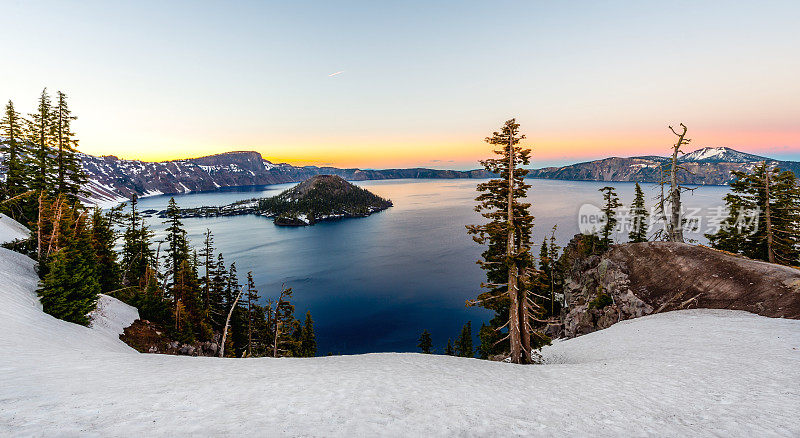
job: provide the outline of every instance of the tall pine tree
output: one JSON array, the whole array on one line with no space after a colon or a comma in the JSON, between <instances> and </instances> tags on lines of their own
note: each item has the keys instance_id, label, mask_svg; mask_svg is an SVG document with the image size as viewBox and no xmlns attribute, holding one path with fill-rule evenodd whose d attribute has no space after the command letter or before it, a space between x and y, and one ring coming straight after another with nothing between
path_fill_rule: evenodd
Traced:
<instances>
[{"instance_id":1,"label":"tall pine tree","mask_svg":"<svg viewBox=\"0 0 800 438\"><path fill-rule=\"evenodd\" d=\"M313 320L310 311L307 311L305 321L302 327L299 346L299 357L315 357L317 350L317 345L315 336Z\"/></svg>"},{"instance_id":2,"label":"tall pine tree","mask_svg":"<svg viewBox=\"0 0 800 438\"><path fill-rule=\"evenodd\" d=\"M6 170L5 190L3 195L4 200L12 199L24 193L27 188L26 181L28 173L26 167L28 153L24 130L24 121L19 113L15 110L13 102L9 100L6 106L3 116L0 120L0 136L5 137L0 140L0 150L3 154ZM4 210L11 213L10 207L6 206ZM12 217L20 218L20 216L12 213Z\"/></svg>"},{"instance_id":3,"label":"tall pine tree","mask_svg":"<svg viewBox=\"0 0 800 438\"><path fill-rule=\"evenodd\" d=\"M466 226L476 243L488 245L478 264L486 271L487 282L481 285L489 290L467 304L481 306L496 311L491 323L495 328L506 327L508 343L498 347L510 352L512 363L531 363L531 349L537 347L547 338L531 329L531 319L543 311L530 298L530 284L536 274L530 248L530 235L533 224L533 217L529 212L530 204L522 202L530 186L523 181L528 171L521 166L530 164L530 149L524 149L518 145L525 137L519 133L519 124L514 119L506 121L501 130L486 138L486 142L496 147L494 153L499 157L481 161L486 171L500 177L478 185L478 191L482 193L475 199L478 203L476 210L489 220L487 224Z\"/></svg>"},{"instance_id":4,"label":"tall pine tree","mask_svg":"<svg viewBox=\"0 0 800 438\"><path fill-rule=\"evenodd\" d=\"M47 272L40 284L38 292L44 311L58 318L83 325L87 325L89 321L87 314L94 309L98 295L102 291L98 278L100 274L97 269L94 249L91 237L91 230L87 230L87 222L84 216L80 215L74 225L74 233L64 239L66 245L48 257L46 261Z\"/></svg>"},{"instance_id":5,"label":"tall pine tree","mask_svg":"<svg viewBox=\"0 0 800 438\"><path fill-rule=\"evenodd\" d=\"M463 327L460 335L455 344L455 352L457 356L462 357L473 357L474 353L472 340L471 325L471 321L468 321Z\"/></svg>"},{"instance_id":6,"label":"tall pine tree","mask_svg":"<svg viewBox=\"0 0 800 438\"><path fill-rule=\"evenodd\" d=\"M417 346L423 354L432 354L433 350L432 349L433 346L431 334L425 329L420 336Z\"/></svg>"},{"instance_id":7,"label":"tall pine tree","mask_svg":"<svg viewBox=\"0 0 800 438\"><path fill-rule=\"evenodd\" d=\"M75 134L71 131L71 122L77 118L72 114L68 106L66 94L58 90L53 118L54 122L54 132L56 147L56 165L57 171L55 185L56 191L60 194L66 195L73 203L81 192L81 186L87 181L77 154L77 147L78 141L74 138Z\"/></svg>"},{"instance_id":8,"label":"tall pine tree","mask_svg":"<svg viewBox=\"0 0 800 438\"><path fill-rule=\"evenodd\" d=\"M37 102L37 110L29 115L28 135L33 148L31 156L32 163L30 188L37 192L49 194L53 191L53 175L52 154L55 137L55 122L51 99L45 87L41 93Z\"/></svg>"},{"instance_id":9,"label":"tall pine tree","mask_svg":"<svg viewBox=\"0 0 800 438\"><path fill-rule=\"evenodd\" d=\"M614 188L609 186L606 186L599 189L603 194L604 205L602 209L605 219L603 226L600 232L601 244L606 247L610 246L613 242L613 237L618 221L616 218L616 209L621 206Z\"/></svg>"},{"instance_id":10,"label":"tall pine tree","mask_svg":"<svg viewBox=\"0 0 800 438\"><path fill-rule=\"evenodd\" d=\"M630 242L634 243L647 242L648 224L648 220L649 214L646 208L644 196L643 192L638 182L635 185L635 193L634 200L630 208L631 229L628 235Z\"/></svg>"},{"instance_id":11,"label":"tall pine tree","mask_svg":"<svg viewBox=\"0 0 800 438\"><path fill-rule=\"evenodd\" d=\"M762 163L750 173L734 171L735 180L730 183L731 192L724 197L728 214L717 233L706 235L713 247L774 263L793 265L800 263L800 189L794 174Z\"/></svg>"}]
</instances>

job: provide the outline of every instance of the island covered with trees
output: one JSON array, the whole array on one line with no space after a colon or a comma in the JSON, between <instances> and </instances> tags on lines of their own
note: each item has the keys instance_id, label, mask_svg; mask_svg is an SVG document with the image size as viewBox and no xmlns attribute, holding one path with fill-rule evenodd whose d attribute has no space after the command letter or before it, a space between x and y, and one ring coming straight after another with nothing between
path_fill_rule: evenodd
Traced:
<instances>
[{"instance_id":1,"label":"island covered with trees","mask_svg":"<svg viewBox=\"0 0 800 438\"><path fill-rule=\"evenodd\" d=\"M209 217L254 214L274 218L274 224L281 226L301 226L312 225L318 222L347 218L364 217L391 207L392 202L355 185L336 175L316 175L295 186L273 197L250 199L219 207L203 207L183 209L179 212L179 217ZM166 212L160 212L161 217L166 217Z\"/></svg>"}]
</instances>

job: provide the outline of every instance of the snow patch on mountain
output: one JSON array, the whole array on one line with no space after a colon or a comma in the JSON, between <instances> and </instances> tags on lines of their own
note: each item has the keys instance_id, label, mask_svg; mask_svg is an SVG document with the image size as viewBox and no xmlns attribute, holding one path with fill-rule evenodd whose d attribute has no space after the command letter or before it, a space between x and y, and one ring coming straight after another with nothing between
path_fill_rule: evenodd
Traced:
<instances>
[{"instance_id":1,"label":"snow patch on mountain","mask_svg":"<svg viewBox=\"0 0 800 438\"><path fill-rule=\"evenodd\" d=\"M687 154L680 157L680 161L685 162L725 162L738 163L771 160L767 158L741 152L735 150L727 147L705 147Z\"/></svg>"}]
</instances>

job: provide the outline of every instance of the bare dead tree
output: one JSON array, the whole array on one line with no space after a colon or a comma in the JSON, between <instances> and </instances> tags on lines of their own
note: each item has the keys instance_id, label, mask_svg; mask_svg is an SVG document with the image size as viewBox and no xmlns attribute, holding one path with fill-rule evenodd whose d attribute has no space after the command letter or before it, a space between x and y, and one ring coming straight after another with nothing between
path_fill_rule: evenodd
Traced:
<instances>
[{"instance_id":1,"label":"bare dead tree","mask_svg":"<svg viewBox=\"0 0 800 438\"><path fill-rule=\"evenodd\" d=\"M241 296L242 296L243 290L240 289L229 311L223 331L223 334L221 340L220 352L219 357L224 357L224 353L226 340L228 329L233 312L235 309Z\"/></svg>"},{"instance_id":2,"label":"bare dead tree","mask_svg":"<svg viewBox=\"0 0 800 438\"><path fill-rule=\"evenodd\" d=\"M768 260L771 263L775 263L775 255L773 243L773 235L770 204L771 200L770 197L770 174L772 169L767 167L767 162L764 160L765 176L764 182L765 184L765 211L766 233Z\"/></svg>"},{"instance_id":3,"label":"bare dead tree","mask_svg":"<svg viewBox=\"0 0 800 438\"><path fill-rule=\"evenodd\" d=\"M658 239L664 237L667 241L684 243L681 193L687 191L691 191L695 189L682 186L679 181L678 174L680 170L689 173L693 173L684 166L678 163L678 155L685 152L680 148L688 144L691 140L686 138L687 128L684 124L680 123L682 131L678 133L672 126L668 127L679 140L673 145L669 165L669 179L665 178L665 165L659 166L660 178L659 182L661 191L657 198L657 214L664 224L664 229L654 233L654 238ZM669 192L665 194L663 186L669 182ZM666 211L666 203L670 204L670 213L668 218Z\"/></svg>"},{"instance_id":4,"label":"bare dead tree","mask_svg":"<svg viewBox=\"0 0 800 438\"><path fill-rule=\"evenodd\" d=\"M691 140L686 138L687 128L683 123L679 123L682 128L682 132L678 133L671 125L669 128L673 134L677 136L678 140L673 146L670 171L670 188L669 197L671 209L671 213L669 223L667 230L669 242L684 242L681 206L681 189L679 186L677 174L679 169L678 160L678 153L686 153L681 150L681 147L688 144Z\"/></svg>"}]
</instances>

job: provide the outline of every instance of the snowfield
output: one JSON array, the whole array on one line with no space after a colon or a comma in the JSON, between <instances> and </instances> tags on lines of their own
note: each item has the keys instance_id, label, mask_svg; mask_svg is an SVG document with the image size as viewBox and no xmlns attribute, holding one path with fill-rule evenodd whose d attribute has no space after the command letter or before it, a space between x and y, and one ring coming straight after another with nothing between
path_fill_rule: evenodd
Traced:
<instances>
[{"instance_id":1,"label":"snowfield","mask_svg":"<svg viewBox=\"0 0 800 438\"><path fill-rule=\"evenodd\" d=\"M29 236L30 232L26 227L4 214L0 213L0 243L12 242L12 241L20 239L25 239Z\"/></svg>"},{"instance_id":2,"label":"snowfield","mask_svg":"<svg viewBox=\"0 0 800 438\"><path fill-rule=\"evenodd\" d=\"M138 315L136 310L110 297L102 297L90 329L64 322L43 313L35 293L37 281L32 259L0 248L0 436L348 436L702 436L800 436L800 321L772 319L735 311L685 311L660 314L615 324L611 328L544 348L545 365L525 366L443 356L412 354L383 354L295 359L222 359L139 354L118 340L117 334Z\"/></svg>"}]
</instances>

